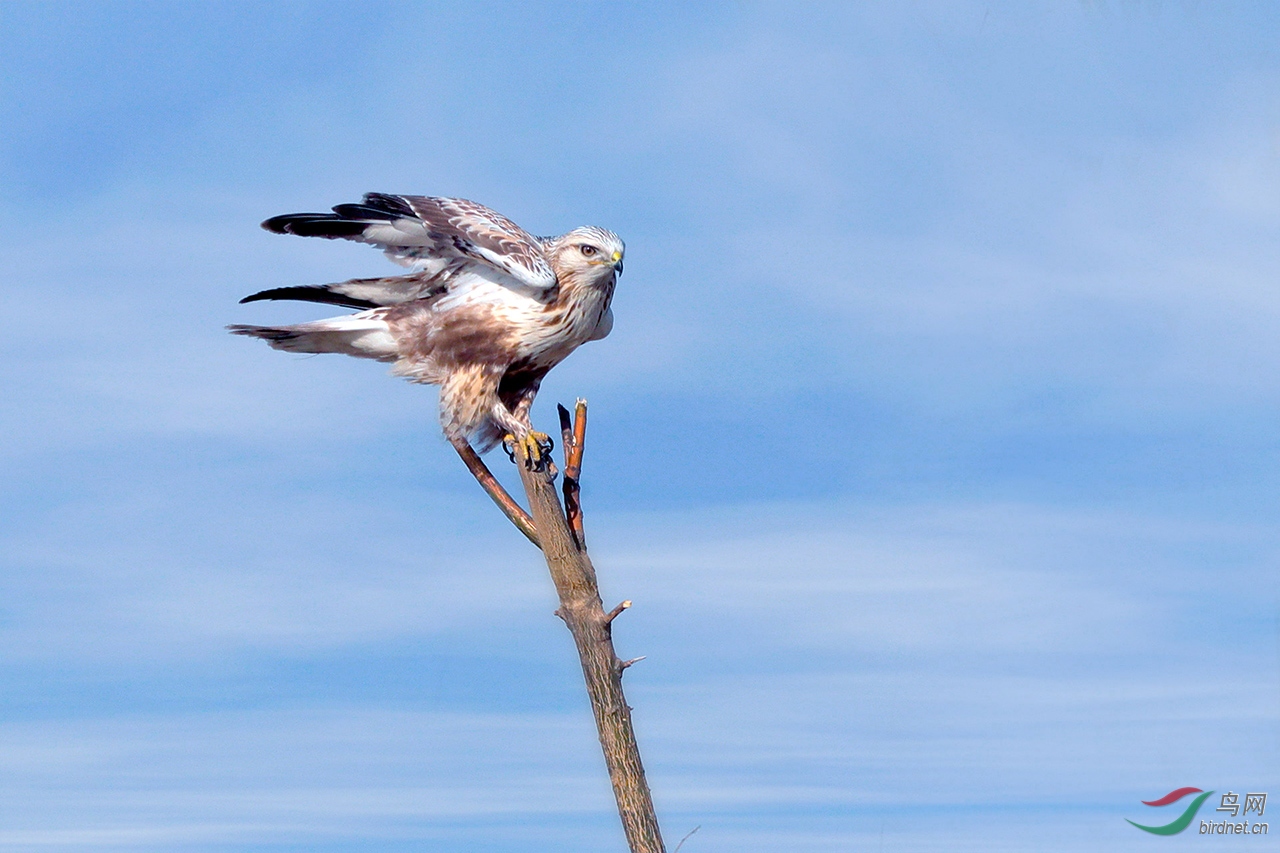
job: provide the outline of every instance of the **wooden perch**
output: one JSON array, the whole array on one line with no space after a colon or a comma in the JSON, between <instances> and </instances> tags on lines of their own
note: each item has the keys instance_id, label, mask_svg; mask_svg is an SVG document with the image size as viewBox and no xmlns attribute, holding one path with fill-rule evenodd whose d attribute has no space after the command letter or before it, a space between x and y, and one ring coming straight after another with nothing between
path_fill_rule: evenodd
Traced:
<instances>
[{"instance_id":1,"label":"wooden perch","mask_svg":"<svg viewBox=\"0 0 1280 853\"><path fill-rule=\"evenodd\" d=\"M624 600L609 612L606 616L606 621L610 623L624 611L632 606L632 600Z\"/></svg>"},{"instance_id":2,"label":"wooden perch","mask_svg":"<svg viewBox=\"0 0 1280 853\"><path fill-rule=\"evenodd\" d=\"M526 446L517 444L516 465L528 498L532 518L513 500L469 447L470 457L459 446L458 451L469 469L514 525L542 550L560 601L556 614L566 622L576 645L623 828L631 853L666 853L633 730L631 714L622 689L622 671L642 658L620 661L612 643L612 620L632 603L627 600L606 615L598 590L596 574L586 550L578 488L586 423L586 402L578 399L572 425L566 409L560 408L565 457L564 508L556 494L554 466L532 464Z\"/></svg>"},{"instance_id":3,"label":"wooden perch","mask_svg":"<svg viewBox=\"0 0 1280 853\"><path fill-rule=\"evenodd\" d=\"M495 477L481 458L465 440L450 440L454 447L473 476L511 522L536 546L540 546L533 519L511 496Z\"/></svg>"},{"instance_id":4,"label":"wooden perch","mask_svg":"<svg viewBox=\"0 0 1280 853\"><path fill-rule=\"evenodd\" d=\"M585 400L577 399L572 424L570 424L569 412L561 405L557 405L560 421L565 462L565 469L562 487L566 517L579 548L585 548L585 537L580 499L580 475L585 439L587 406Z\"/></svg>"}]
</instances>

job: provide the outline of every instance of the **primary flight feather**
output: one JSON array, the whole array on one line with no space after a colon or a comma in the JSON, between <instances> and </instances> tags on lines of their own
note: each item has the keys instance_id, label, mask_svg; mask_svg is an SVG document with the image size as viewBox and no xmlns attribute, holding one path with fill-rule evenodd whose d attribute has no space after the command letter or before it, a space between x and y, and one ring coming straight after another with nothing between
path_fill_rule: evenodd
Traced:
<instances>
[{"instance_id":1,"label":"primary flight feather","mask_svg":"<svg viewBox=\"0 0 1280 853\"><path fill-rule=\"evenodd\" d=\"M347 239L378 246L395 262L413 268L409 274L320 285L282 287L250 295L241 302L282 299L326 303L364 310L336 318L285 326L229 325L232 333L265 339L275 349L307 353L339 353L393 363L392 372L412 381L440 386L440 418L446 436L455 444L472 441L483 451L507 436L522 443L534 435L528 413L544 375L581 344L607 336L613 323L610 305L618 275L622 273L625 245L614 232L595 227L580 227L558 237L534 237L494 210L464 199L370 193L358 204L337 205L331 213L288 214L267 219L262 226L275 233Z\"/></svg>"}]
</instances>

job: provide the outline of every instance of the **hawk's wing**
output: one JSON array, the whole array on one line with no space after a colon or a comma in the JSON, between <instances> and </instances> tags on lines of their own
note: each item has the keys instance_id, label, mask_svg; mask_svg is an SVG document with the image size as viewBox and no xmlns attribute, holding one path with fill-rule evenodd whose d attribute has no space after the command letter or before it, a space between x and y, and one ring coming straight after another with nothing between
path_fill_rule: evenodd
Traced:
<instances>
[{"instance_id":1,"label":"hawk's wing","mask_svg":"<svg viewBox=\"0 0 1280 853\"><path fill-rule=\"evenodd\" d=\"M291 300L330 304L362 309L390 306L411 301L437 298L449 290L450 276L447 270L437 275L423 273L399 276L349 280L330 284L280 287L262 291L240 299L241 303L269 300Z\"/></svg>"},{"instance_id":2,"label":"hawk's wing","mask_svg":"<svg viewBox=\"0 0 1280 853\"><path fill-rule=\"evenodd\" d=\"M432 276L459 262L469 261L483 264L510 278L510 284L542 291L556 286L556 278L544 254L541 242L504 216L480 204L464 199L367 193L362 203L337 205L331 214L309 213L281 215L264 221L263 227L276 233L349 239L378 246L395 262L420 268Z\"/></svg>"}]
</instances>

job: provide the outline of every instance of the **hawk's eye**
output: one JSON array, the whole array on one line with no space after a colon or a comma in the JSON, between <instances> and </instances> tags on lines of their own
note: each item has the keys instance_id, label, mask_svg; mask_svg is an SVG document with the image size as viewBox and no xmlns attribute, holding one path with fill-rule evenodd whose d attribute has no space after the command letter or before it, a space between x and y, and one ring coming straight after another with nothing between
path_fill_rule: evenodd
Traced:
<instances>
[{"instance_id":1,"label":"hawk's eye","mask_svg":"<svg viewBox=\"0 0 1280 853\"><path fill-rule=\"evenodd\" d=\"M599 250L594 246L585 244L579 246L580 252L585 256L590 257L596 255Z\"/></svg>"}]
</instances>

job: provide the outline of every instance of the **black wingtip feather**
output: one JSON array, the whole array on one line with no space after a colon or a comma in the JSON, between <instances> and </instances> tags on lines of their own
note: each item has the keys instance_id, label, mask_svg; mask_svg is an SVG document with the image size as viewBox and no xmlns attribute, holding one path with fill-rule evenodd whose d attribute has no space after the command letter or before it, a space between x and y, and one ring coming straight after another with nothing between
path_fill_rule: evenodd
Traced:
<instances>
[{"instance_id":1,"label":"black wingtip feather","mask_svg":"<svg viewBox=\"0 0 1280 853\"><path fill-rule=\"evenodd\" d=\"M272 217L262 222L260 227L273 233L284 234L288 233L288 224L300 214L289 214Z\"/></svg>"},{"instance_id":2,"label":"black wingtip feather","mask_svg":"<svg viewBox=\"0 0 1280 853\"><path fill-rule=\"evenodd\" d=\"M365 204L342 204L334 207L333 211L339 216L346 219L365 221L389 221L401 217L401 214L381 208Z\"/></svg>"},{"instance_id":3,"label":"black wingtip feather","mask_svg":"<svg viewBox=\"0 0 1280 853\"><path fill-rule=\"evenodd\" d=\"M363 206L397 217L404 217L417 218L417 214L413 209L402 197L383 193L366 193L363 198Z\"/></svg>"},{"instance_id":4,"label":"black wingtip feather","mask_svg":"<svg viewBox=\"0 0 1280 853\"><path fill-rule=\"evenodd\" d=\"M287 300L329 304L358 309L367 309L379 307L378 303L332 292L321 286L291 286L262 291L241 299L240 304L270 300Z\"/></svg>"},{"instance_id":5,"label":"black wingtip feather","mask_svg":"<svg viewBox=\"0 0 1280 853\"><path fill-rule=\"evenodd\" d=\"M273 233L323 237L328 238L357 237L363 234L368 222L351 220L332 214L290 214L271 218L263 222L262 227Z\"/></svg>"},{"instance_id":6,"label":"black wingtip feather","mask_svg":"<svg viewBox=\"0 0 1280 853\"><path fill-rule=\"evenodd\" d=\"M399 218L417 216L413 209L400 197L381 193L369 193L364 196L362 203L336 205L331 213L299 213L279 215L268 219L261 223L261 227L273 233L332 238L360 236L370 221L388 221Z\"/></svg>"}]
</instances>

